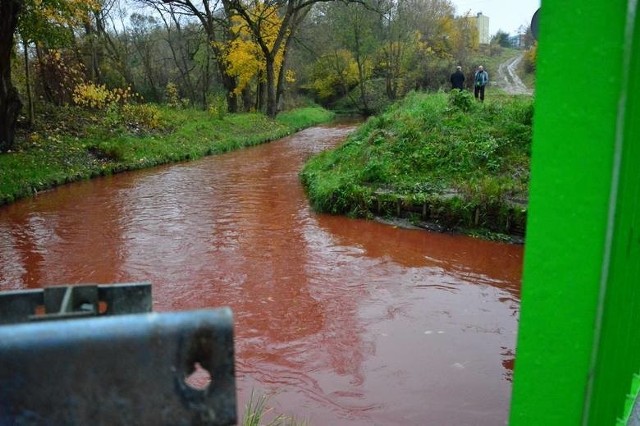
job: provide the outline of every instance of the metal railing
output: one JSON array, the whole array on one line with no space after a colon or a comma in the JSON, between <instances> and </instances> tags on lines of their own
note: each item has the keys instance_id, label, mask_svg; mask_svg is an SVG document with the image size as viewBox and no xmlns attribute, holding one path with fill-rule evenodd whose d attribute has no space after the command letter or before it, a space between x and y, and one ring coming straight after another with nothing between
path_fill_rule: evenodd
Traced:
<instances>
[{"instance_id":1,"label":"metal railing","mask_svg":"<svg viewBox=\"0 0 640 426\"><path fill-rule=\"evenodd\" d=\"M227 308L165 313L151 313L151 285L147 283L64 286L35 290L0 292L0 424L35 425L43 424L174 425L227 425L237 423L234 364L233 323L231 310ZM204 383L193 385L189 378L196 370L204 375Z\"/></svg>"}]
</instances>

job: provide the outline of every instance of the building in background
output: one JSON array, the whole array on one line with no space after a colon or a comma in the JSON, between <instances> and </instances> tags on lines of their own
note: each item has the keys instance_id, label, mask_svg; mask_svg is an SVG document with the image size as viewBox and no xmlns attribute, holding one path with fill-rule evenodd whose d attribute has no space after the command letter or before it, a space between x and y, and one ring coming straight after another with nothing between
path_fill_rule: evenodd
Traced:
<instances>
[{"instance_id":1,"label":"building in background","mask_svg":"<svg viewBox=\"0 0 640 426\"><path fill-rule=\"evenodd\" d=\"M476 23L478 31L479 39L479 44L490 44L489 22L489 18L481 13L483 12L478 12L476 18Z\"/></svg>"}]
</instances>

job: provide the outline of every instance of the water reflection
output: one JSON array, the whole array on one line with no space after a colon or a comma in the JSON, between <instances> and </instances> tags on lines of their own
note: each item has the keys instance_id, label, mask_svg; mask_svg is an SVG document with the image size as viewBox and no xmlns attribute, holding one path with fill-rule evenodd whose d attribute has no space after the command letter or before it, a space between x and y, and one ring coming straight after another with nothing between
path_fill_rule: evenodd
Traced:
<instances>
[{"instance_id":1,"label":"water reflection","mask_svg":"<svg viewBox=\"0 0 640 426\"><path fill-rule=\"evenodd\" d=\"M0 209L0 289L31 288L63 283L148 281L152 283L155 311L191 309L227 305L234 309L240 407L254 389L273 393L274 411L294 414L315 424L503 424L507 417L519 298L522 248L461 237L395 228L374 222L319 215L310 211L296 175L304 159L339 142L354 127L314 128L274 143L203 160L70 185Z\"/></svg>"}]
</instances>

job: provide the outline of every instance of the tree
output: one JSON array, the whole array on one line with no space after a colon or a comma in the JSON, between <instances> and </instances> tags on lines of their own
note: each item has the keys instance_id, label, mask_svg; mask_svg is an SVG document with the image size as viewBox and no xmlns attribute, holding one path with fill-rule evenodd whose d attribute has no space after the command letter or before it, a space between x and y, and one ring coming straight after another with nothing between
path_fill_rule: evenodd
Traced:
<instances>
[{"instance_id":1,"label":"tree","mask_svg":"<svg viewBox=\"0 0 640 426\"><path fill-rule=\"evenodd\" d=\"M521 25L518 30L518 34L517 35L520 39L518 47L522 48L527 49L531 48L535 42L535 38L533 35L530 25L525 26Z\"/></svg>"},{"instance_id":2,"label":"tree","mask_svg":"<svg viewBox=\"0 0 640 426\"><path fill-rule=\"evenodd\" d=\"M134 24L135 44L145 69L145 75L154 93L156 90L154 81L164 84L173 84L174 79L179 85L180 91L188 96L193 103L201 103L203 109L207 109L209 101L209 95L211 59L213 51L209 43L209 38L198 23L181 13L179 9L170 6L164 10L156 9L164 26L165 35L160 38L158 34L159 28L153 33L149 32L140 34L138 25ZM163 54L160 50L161 46L166 44L169 50L170 57L174 64L175 69L158 68L155 64L159 61L158 55ZM162 63L167 63L168 59L162 58ZM149 21L153 17L146 17L145 21ZM149 49L154 45L154 49Z\"/></svg>"},{"instance_id":3,"label":"tree","mask_svg":"<svg viewBox=\"0 0 640 426\"><path fill-rule=\"evenodd\" d=\"M137 58L143 71L145 86L146 98L158 102L161 97L161 85L157 80L155 71L153 65L154 59L153 54L155 45L158 39L154 34L157 24L156 20L153 16L149 16L133 13L130 17L132 27L130 31L130 37L132 46ZM122 68L126 68L126 61L116 61L123 64ZM116 51L121 51L121 49L113 49Z\"/></svg>"},{"instance_id":4,"label":"tree","mask_svg":"<svg viewBox=\"0 0 640 426\"><path fill-rule=\"evenodd\" d=\"M93 21L87 20L84 25L85 29L85 35L83 41L89 46L89 67L91 80L101 83L109 83L113 78L108 71L114 69L121 78L126 86L137 92L137 89L129 62L133 50L128 36L120 34L119 28L124 28L126 10L122 6L120 0L101 0L101 7L92 11ZM119 16L120 23L116 25L113 21L115 13ZM111 26L107 25L111 19Z\"/></svg>"},{"instance_id":5,"label":"tree","mask_svg":"<svg viewBox=\"0 0 640 426\"><path fill-rule=\"evenodd\" d=\"M469 53L475 51L479 48L479 33L475 21L471 18L469 14L466 14L456 19L456 24L458 32L458 37L455 41L453 47L453 55L458 64L466 63L468 60Z\"/></svg>"},{"instance_id":6,"label":"tree","mask_svg":"<svg viewBox=\"0 0 640 426\"><path fill-rule=\"evenodd\" d=\"M26 48L32 42L35 46L35 51L38 59L45 95L59 105L69 101L74 85L84 79L82 75L87 68L93 73L97 67L96 56L92 50L88 68L83 61L82 54L75 38L79 28L85 28L86 32L93 12L99 11L102 6L95 0L30 0L25 2L25 6L20 16L18 30ZM69 45L73 46L73 50L58 50Z\"/></svg>"},{"instance_id":7,"label":"tree","mask_svg":"<svg viewBox=\"0 0 640 426\"><path fill-rule=\"evenodd\" d=\"M280 2L276 2L274 6L268 6L263 0L254 0L248 3L244 3L239 0L224 0L229 2L229 7L235 11L244 21L248 32L261 51L264 62L266 90L266 114L270 117L275 117L277 113L277 96L278 72L276 63L279 57L285 60L287 40L294 33L297 26L303 19L311 5L320 0L288 0ZM281 10L282 15L278 16Z\"/></svg>"},{"instance_id":8,"label":"tree","mask_svg":"<svg viewBox=\"0 0 640 426\"><path fill-rule=\"evenodd\" d=\"M23 41L23 45L26 49L30 41L50 42L55 43L63 33L68 32L68 27L81 21L87 17L87 12L96 6L95 1L69 0L0 0L0 152L11 150L15 142L15 131L18 115L22 106L18 93L11 80L11 67L12 53L15 46L15 35L18 27Z\"/></svg>"},{"instance_id":9,"label":"tree","mask_svg":"<svg viewBox=\"0 0 640 426\"><path fill-rule=\"evenodd\" d=\"M350 51L346 49L340 49L324 55L315 62L314 66L312 86L319 98L323 101L333 100L339 96L349 95L351 89L357 85L359 81L358 74L358 66ZM356 103L352 98L352 103Z\"/></svg>"},{"instance_id":10,"label":"tree","mask_svg":"<svg viewBox=\"0 0 640 426\"><path fill-rule=\"evenodd\" d=\"M231 30L234 35L233 39L219 47L223 51L228 64L229 73L237 78L236 94L240 94L243 90L247 89L250 83L255 80L258 86L257 90L256 109L261 111L265 103L262 94L262 87L266 84L267 74L267 59L261 46L256 42L252 32L244 19L239 16L233 16ZM278 13L277 7L260 3L256 3L247 8L247 12L251 19L260 22L261 39L265 41L270 49L272 49L282 24L282 20ZM274 73L279 73L283 64L284 54L284 49L280 49L273 59Z\"/></svg>"},{"instance_id":11,"label":"tree","mask_svg":"<svg viewBox=\"0 0 640 426\"><path fill-rule=\"evenodd\" d=\"M233 39L230 30L230 20L232 12L229 0L211 0L202 0L196 3L190 0L136 0L139 2L153 7L166 13L175 13L172 8L183 14L196 18L201 24L206 35L211 49L213 49L220 79L227 93L227 104L229 112L238 112L238 97L236 92L237 82L235 77L228 72L228 64L224 57L224 52L220 50L221 43Z\"/></svg>"},{"instance_id":12,"label":"tree","mask_svg":"<svg viewBox=\"0 0 640 426\"><path fill-rule=\"evenodd\" d=\"M498 44L499 46L507 48L512 47L512 43L511 42L509 33L507 33L501 30L497 30L499 31L492 37L490 44Z\"/></svg>"},{"instance_id":13,"label":"tree","mask_svg":"<svg viewBox=\"0 0 640 426\"><path fill-rule=\"evenodd\" d=\"M357 86L357 96L352 95L351 92L345 93L353 105L359 109L363 114L370 114L372 110L370 103L370 87L366 83L372 77L376 53L381 46L384 26L383 15L380 10L384 8L381 4L374 1L367 1L362 4L343 2L331 2L320 6L318 11L313 17L313 25L317 27L316 42L320 46L317 50L319 66L314 68L314 75L316 79L312 85L318 94L320 89L325 90L326 82L326 72L327 64L331 64L335 82L340 82L339 88L343 91L348 87Z\"/></svg>"},{"instance_id":14,"label":"tree","mask_svg":"<svg viewBox=\"0 0 640 426\"><path fill-rule=\"evenodd\" d=\"M370 25L372 17L379 23L379 16L372 14L371 10L361 8L359 5L349 4L344 5L350 12L347 16L351 21L348 38L350 39L350 45L353 50L358 70L358 74L360 93L360 100L362 112L367 115L371 113L371 109L366 91L366 82L371 76L371 66L372 58L377 44L372 30L376 26Z\"/></svg>"},{"instance_id":15,"label":"tree","mask_svg":"<svg viewBox=\"0 0 640 426\"><path fill-rule=\"evenodd\" d=\"M11 80L11 57L14 46L14 35L17 28L19 16L24 6L23 0L0 0L0 152L5 152L13 148L15 137L15 129L19 112L22 106L18 93Z\"/></svg>"}]
</instances>

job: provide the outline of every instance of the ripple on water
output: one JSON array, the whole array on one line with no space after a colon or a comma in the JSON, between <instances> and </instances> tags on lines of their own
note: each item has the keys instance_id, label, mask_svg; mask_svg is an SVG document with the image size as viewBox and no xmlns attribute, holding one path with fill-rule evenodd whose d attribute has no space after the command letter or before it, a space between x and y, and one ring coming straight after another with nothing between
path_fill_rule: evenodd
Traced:
<instances>
[{"instance_id":1,"label":"ripple on water","mask_svg":"<svg viewBox=\"0 0 640 426\"><path fill-rule=\"evenodd\" d=\"M291 414L319 425L422 424L503 424L507 418L517 325L522 248L463 237L395 228L374 222L312 213L296 176L306 158L339 143L354 127L317 127L273 143L205 159L69 185L27 201L0 208L0 290L66 283L151 281L155 311L231 306L234 313L240 408L254 390L272 395L269 404L275 413Z\"/></svg>"}]
</instances>

